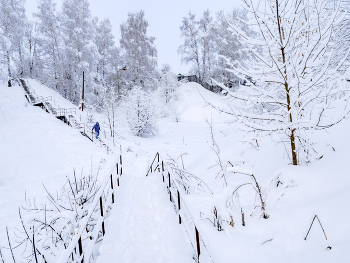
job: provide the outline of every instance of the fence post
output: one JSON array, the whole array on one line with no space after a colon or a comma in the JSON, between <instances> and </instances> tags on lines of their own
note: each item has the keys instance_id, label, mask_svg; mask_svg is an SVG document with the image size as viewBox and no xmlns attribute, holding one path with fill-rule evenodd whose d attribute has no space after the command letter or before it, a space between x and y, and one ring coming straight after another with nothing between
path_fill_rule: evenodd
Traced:
<instances>
[{"instance_id":1,"label":"fence post","mask_svg":"<svg viewBox=\"0 0 350 263\"><path fill-rule=\"evenodd\" d=\"M116 166L117 174L119 174L118 167L118 163L116 163Z\"/></svg>"},{"instance_id":2,"label":"fence post","mask_svg":"<svg viewBox=\"0 0 350 263\"><path fill-rule=\"evenodd\" d=\"M102 196L100 196L100 205L101 217L103 217L103 211L102 200ZM104 221L102 221L102 233L104 237L105 234Z\"/></svg>"},{"instance_id":3,"label":"fence post","mask_svg":"<svg viewBox=\"0 0 350 263\"><path fill-rule=\"evenodd\" d=\"M79 246L79 252L80 256L81 256L83 252L82 248L82 244L81 237L80 237L78 242ZM81 263L85 262L84 261L84 260L82 257Z\"/></svg>"},{"instance_id":4,"label":"fence post","mask_svg":"<svg viewBox=\"0 0 350 263\"><path fill-rule=\"evenodd\" d=\"M118 187L119 185L119 178L118 176L117 181Z\"/></svg>"},{"instance_id":5,"label":"fence post","mask_svg":"<svg viewBox=\"0 0 350 263\"><path fill-rule=\"evenodd\" d=\"M200 249L199 234L197 229L195 226L196 237L197 249L198 259L198 263L199 263Z\"/></svg>"},{"instance_id":6,"label":"fence post","mask_svg":"<svg viewBox=\"0 0 350 263\"><path fill-rule=\"evenodd\" d=\"M170 201L172 202L171 187L171 182L170 173L168 172L169 186L168 190L169 190L170 197Z\"/></svg>"},{"instance_id":7,"label":"fence post","mask_svg":"<svg viewBox=\"0 0 350 263\"><path fill-rule=\"evenodd\" d=\"M178 208L179 220L179 224L181 224L181 220L180 211L181 208L180 203L180 194L178 190L177 189L178 199Z\"/></svg>"},{"instance_id":8,"label":"fence post","mask_svg":"<svg viewBox=\"0 0 350 263\"><path fill-rule=\"evenodd\" d=\"M164 164L162 160L162 172L164 172Z\"/></svg>"},{"instance_id":9,"label":"fence post","mask_svg":"<svg viewBox=\"0 0 350 263\"><path fill-rule=\"evenodd\" d=\"M114 190L113 185L113 178L111 173L111 182L112 196L112 203L114 203L114 193L113 188Z\"/></svg>"},{"instance_id":10,"label":"fence post","mask_svg":"<svg viewBox=\"0 0 350 263\"><path fill-rule=\"evenodd\" d=\"M122 176L122 155L120 155L120 176Z\"/></svg>"}]
</instances>

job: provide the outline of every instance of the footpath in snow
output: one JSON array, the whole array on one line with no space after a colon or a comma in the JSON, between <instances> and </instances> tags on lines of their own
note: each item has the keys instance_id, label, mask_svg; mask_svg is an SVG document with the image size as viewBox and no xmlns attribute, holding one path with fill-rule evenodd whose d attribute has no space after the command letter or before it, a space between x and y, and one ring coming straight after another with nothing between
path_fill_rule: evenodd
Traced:
<instances>
[{"instance_id":1,"label":"footpath in snow","mask_svg":"<svg viewBox=\"0 0 350 263\"><path fill-rule=\"evenodd\" d=\"M106 228L106 234L99 249L100 254L97 259L96 263L113 262L127 263L136 262L148 263L163 262L181 263L194 262L192 258L193 252L191 245L182 226L178 224L178 218L175 213L173 205L170 201L160 174L154 173L146 178L147 163L135 158L135 160L126 160L124 166L127 173L123 174L120 186L116 192L115 203Z\"/></svg>"}]
</instances>

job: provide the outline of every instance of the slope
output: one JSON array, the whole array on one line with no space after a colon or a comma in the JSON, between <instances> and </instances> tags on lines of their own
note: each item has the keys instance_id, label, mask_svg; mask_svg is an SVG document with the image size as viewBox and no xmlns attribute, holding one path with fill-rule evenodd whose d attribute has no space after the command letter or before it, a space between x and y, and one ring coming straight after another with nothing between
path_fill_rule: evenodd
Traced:
<instances>
[{"instance_id":1,"label":"slope","mask_svg":"<svg viewBox=\"0 0 350 263\"><path fill-rule=\"evenodd\" d=\"M14 243L14 229L20 226L18 214L18 207L25 204L25 200L34 199L38 205L46 199L47 194L42 184L51 192L55 193L59 191L65 182L67 176L72 177L74 169L78 175L87 173L96 174L98 170L102 173L104 165L114 157L106 154L105 150L100 148L81 135L79 131L68 126L54 116L47 113L38 107L31 106L25 98L23 89L17 85L10 88L0 84L0 120L1 124L0 131L2 138L0 142L0 206L1 210L0 217L0 246L8 247L5 226L8 226L11 239ZM57 101L62 100L62 97L48 90ZM31 84L34 89L36 84L45 90L41 85L33 81ZM5 258L9 257L8 250L3 250ZM66 100L66 105L71 104Z\"/></svg>"}]
</instances>

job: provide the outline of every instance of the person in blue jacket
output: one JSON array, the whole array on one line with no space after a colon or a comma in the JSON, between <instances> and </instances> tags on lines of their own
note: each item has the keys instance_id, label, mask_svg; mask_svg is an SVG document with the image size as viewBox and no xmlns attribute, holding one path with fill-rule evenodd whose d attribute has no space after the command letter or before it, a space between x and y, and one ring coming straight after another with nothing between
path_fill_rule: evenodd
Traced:
<instances>
[{"instance_id":1,"label":"person in blue jacket","mask_svg":"<svg viewBox=\"0 0 350 263\"><path fill-rule=\"evenodd\" d=\"M92 131L95 130L96 134L96 139L98 139L100 128L99 124L97 121L96 124L93 126Z\"/></svg>"}]
</instances>

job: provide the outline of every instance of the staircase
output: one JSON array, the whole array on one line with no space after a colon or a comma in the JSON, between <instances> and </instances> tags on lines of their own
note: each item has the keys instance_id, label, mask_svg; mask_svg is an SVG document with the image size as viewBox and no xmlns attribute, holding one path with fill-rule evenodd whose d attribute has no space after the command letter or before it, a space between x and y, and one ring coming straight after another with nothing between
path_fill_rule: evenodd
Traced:
<instances>
[{"instance_id":1,"label":"staircase","mask_svg":"<svg viewBox=\"0 0 350 263\"><path fill-rule=\"evenodd\" d=\"M107 149L107 153L113 152L109 146L102 140L100 138L96 139L93 137L95 136L92 130L92 125L91 127L86 123L82 122L78 122L75 116L77 113L75 108L54 108L52 104L52 97L46 97L48 98L40 97L36 97L30 89L26 83L24 79L20 79L21 85L27 94L25 95L29 103L30 103L34 106L40 107L48 113L55 115L59 119L68 125L74 128L79 130L82 135L86 137L91 141L98 145L102 148L103 147ZM91 136L90 134L91 131Z\"/></svg>"},{"instance_id":2,"label":"staircase","mask_svg":"<svg viewBox=\"0 0 350 263\"><path fill-rule=\"evenodd\" d=\"M31 104L34 104L36 102L35 98L30 91L29 88L26 83L23 79L20 79L21 84L23 88L27 94L27 96L26 96L28 100Z\"/></svg>"}]
</instances>

